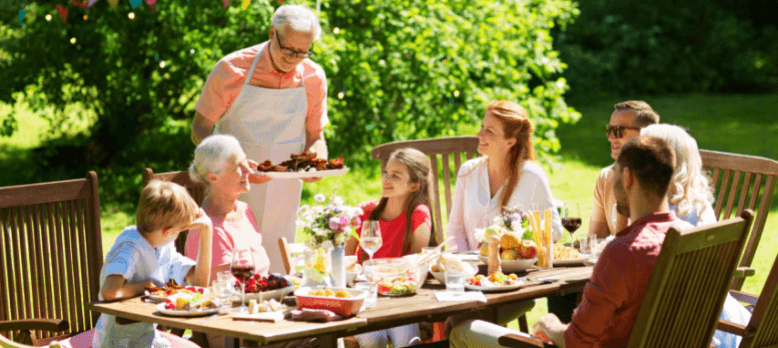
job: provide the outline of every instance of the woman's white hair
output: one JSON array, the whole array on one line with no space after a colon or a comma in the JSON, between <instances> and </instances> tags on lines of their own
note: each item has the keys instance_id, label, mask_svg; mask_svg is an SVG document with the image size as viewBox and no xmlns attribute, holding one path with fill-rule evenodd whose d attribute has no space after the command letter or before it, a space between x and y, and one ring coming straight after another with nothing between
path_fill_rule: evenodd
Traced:
<instances>
[{"instance_id":1,"label":"woman's white hair","mask_svg":"<svg viewBox=\"0 0 778 348\"><path fill-rule=\"evenodd\" d=\"M694 207L700 218L708 205L713 203L714 198L713 193L707 173L703 173L702 162L696 140L681 127L667 124L648 125L641 130L641 135L657 136L667 141L670 146L676 151L676 168L673 175L668 192L668 201L677 206L677 210L680 215L687 215Z\"/></svg>"},{"instance_id":2,"label":"woman's white hair","mask_svg":"<svg viewBox=\"0 0 778 348\"><path fill-rule=\"evenodd\" d=\"M189 168L190 178L196 182L205 183L208 187L210 183L206 176L208 172L219 174L225 167L228 162L234 158L242 149L237 139L230 135L211 135L204 139L196 148L194 154L194 159Z\"/></svg>"},{"instance_id":3,"label":"woman's white hair","mask_svg":"<svg viewBox=\"0 0 778 348\"><path fill-rule=\"evenodd\" d=\"M312 10L303 5L283 5L277 9L272 18L272 26L277 30L282 30L285 26L289 25L296 31L310 32L314 34L314 42L320 38L321 30L319 20Z\"/></svg>"}]
</instances>

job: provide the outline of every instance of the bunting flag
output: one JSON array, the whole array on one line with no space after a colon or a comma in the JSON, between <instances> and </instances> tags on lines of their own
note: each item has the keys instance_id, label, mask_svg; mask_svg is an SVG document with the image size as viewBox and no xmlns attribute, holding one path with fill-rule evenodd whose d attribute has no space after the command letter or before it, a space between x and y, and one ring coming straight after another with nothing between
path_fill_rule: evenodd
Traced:
<instances>
[{"instance_id":1,"label":"bunting flag","mask_svg":"<svg viewBox=\"0 0 778 348\"><path fill-rule=\"evenodd\" d=\"M130 0L131 5L133 9L134 9L141 5L142 1L143 0Z\"/></svg>"},{"instance_id":2,"label":"bunting flag","mask_svg":"<svg viewBox=\"0 0 778 348\"><path fill-rule=\"evenodd\" d=\"M223 0L223 8L226 9L231 1L232 0Z\"/></svg>"},{"instance_id":3,"label":"bunting flag","mask_svg":"<svg viewBox=\"0 0 778 348\"><path fill-rule=\"evenodd\" d=\"M60 4L57 4L55 7L64 24L67 24L68 13L68 9L64 7Z\"/></svg>"},{"instance_id":4,"label":"bunting flag","mask_svg":"<svg viewBox=\"0 0 778 348\"><path fill-rule=\"evenodd\" d=\"M89 8L90 8L99 0L88 0L87 4Z\"/></svg>"},{"instance_id":5,"label":"bunting flag","mask_svg":"<svg viewBox=\"0 0 778 348\"><path fill-rule=\"evenodd\" d=\"M22 9L20 9L19 12L19 21L20 25L24 25L24 20L23 22L25 15L26 17L26 12Z\"/></svg>"},{"instance_id":6,"label":"bunting flag","mask_svg":"<svg viewBox=\"0 0 778 348\"><path fill-rule=\"evenodd\" d=\"M247 8L249 5L251 0L243 0L242 7L243 10L247 9Z\"/></svg>"},{"instance_id":7,"label":"bunting flag","mask_svg":"<svg viewBox=\"0 0 778 348\"><path fill-rule=\"evenodd\" d=\"M88 2L78 2L75 0L71 0L71 4L75 6L80 8L85 9L89 7L87 3Z\"/></svg>"},{"instance_id":8,"label":"bunting flag","mask_svg":"<svg viewBox=\"0 0 778 348\"><path fill-rule=\"evenodd\" d=\"M146 4L150 7L153 12L156 12L155 5L157 1L158 0L146 0Z\"/></svg>"}]
</instances>

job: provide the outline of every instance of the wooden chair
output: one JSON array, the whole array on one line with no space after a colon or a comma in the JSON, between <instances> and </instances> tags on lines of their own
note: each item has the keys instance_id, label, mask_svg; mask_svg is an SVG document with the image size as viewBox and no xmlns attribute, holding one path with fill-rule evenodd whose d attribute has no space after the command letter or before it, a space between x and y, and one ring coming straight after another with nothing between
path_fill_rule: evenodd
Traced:
<instances>
[{"instance_id":1,"label":"wooden chair","mask_svg":"<svg viewBox=\"0 0 778 348\"><path fill-rule=\"evenodd\" d=\"M0 336L0 348L40 348L38 347L32 346L12 341L8 339L1 335ZM62 348L62 346L58 344L51 344L53 345L45 346L47 348Z\"/></svg>"},{"instance_id":2,"label":"wooden chair","mask_svg":"<svg viewBox=\"0 0 778 348\"><path fill-rule=\"evenodd\" d=\"M732 290L741 290L746 277L753 275L755 272L751 265L761 238L772 202L778 177L778 162L772 159L706 150L700 150L704 168L711 169L712 179L711 183L715 189L716 200L714 209L716 216L719 221L730 218L733 213L737 216L747 209L755 211L755 220L746 246L731 286Z\"/></svg>"},{"instance_id":3,"label":"wooden chair","mask_svg":"<svg viewBox=\"0 0 778 348\"><path fill-rule=\"evenodd\" d=\"M103 262L100 219L100 208L97 175L91 170L84 179L13 186L0 188L0 333L15 341L30 345L42 345L49 341L93 329L100 314L85 309L85 303L98 301L99 275Z\"/></svg>"},{"instance_id":4,"label":"wooden chair","mask_svg":"<svg viewBox=\"0 0 778 348\"><path fill-rule=\"evenodd\" d=\"M628 347L709 347L728 291L731 278L745 244L753 219L753 211L747 210L738 217L706 226L680 231L673 228L668 232L653 271L631 333ZM499 338L500 345L512 347L544 347L541 340L510 334Z\"/></svg>"},{"instance_id":5,"label":"wooden chair","mask_svg":"<svg viewBox=\"0 0 778 348\"><path fill-rule=\"evenodd\" d=\"M154 174L151 168L146 168L142 174L142 184L144 188L153 179L173 182L186 188L190 195L200 207L201 206L205 197L205 185L203 184L192 181L188 171L172 172ZM187 232L180 233L175 242L175 246L179 253L184 254L185 252L185 245L187 238Z\"/></svg>"},{"instance_id":6,"label":"wooden chair","mask_svg":"<svg viewBox=\"0 0 778 348\"><path fill-rule=\"evenodd\" d=\"M452 193L458 172L463 161L462 157L463 153L467 160L477 157L478 138L474 136L464 136L462 137L453 137L393 142L380 145L373 148L371 152L372 158L381 161L382 172L391 153L396 150L409 147L414 148L428 155L431 161L432 172L437 174L438 179L442 174L446 205L445 210L447 218L449 216L452 204ZM434 207L430 207L434 216L433 223L435 238L431 243L435 242L439 243L446 239L444 233L445 227L442 222L441 193L438 180L433 180L434 200ZM453 157L453 168L451 168L452 161L449 157ZM437 164L439 158L442 165Z\"/></svg>"},{"instance_id":7,"label":"wooden chair","mask_svg":"<svg viewBox=\"0 0 778 348\"><path fill-rule=\"evenodd\" d=\"M745 326L719 319L719 321L717 329L744 337L739 347L746 348L774 348L778 347L778 256L776 259L759 297L739 291L729 291L738 301L747 303L753 307L752 315L749 323Z\"/></svg>"},{"instance_id":8,"label":"wooden chair","mask_svg":"<svg viewBox=\"0 0 778 348\"><path fill-rule=\"evenodd\" d=\"M299 262L303 260L305 249L305 245L302 243L288 243L285 237L281 237L278 241L279 248L283 257L283 261L285 269L287 274L290 275L294 274L299 263Z\"/></svg>"}]
</instances>

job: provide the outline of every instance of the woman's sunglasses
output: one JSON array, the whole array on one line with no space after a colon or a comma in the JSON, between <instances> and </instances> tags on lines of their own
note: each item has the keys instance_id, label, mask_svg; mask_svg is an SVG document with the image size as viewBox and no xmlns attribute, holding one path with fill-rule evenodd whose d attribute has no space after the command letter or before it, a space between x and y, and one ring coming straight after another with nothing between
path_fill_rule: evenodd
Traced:
<instances>
[{"instance_id":1,"label":"woman's sunglasses","mask_svg":"<svg viewBox=\"0 0 778 348\"><path fill-rule=\"evenodd\" d=\"M613 138L619 139L623 137L625 129L629 129L638 131L642 128L638 127L618 126L611 125L607 125L606 128L606 134L609 138L611 134L615 137Z\"/></svg>"}]
</instances>

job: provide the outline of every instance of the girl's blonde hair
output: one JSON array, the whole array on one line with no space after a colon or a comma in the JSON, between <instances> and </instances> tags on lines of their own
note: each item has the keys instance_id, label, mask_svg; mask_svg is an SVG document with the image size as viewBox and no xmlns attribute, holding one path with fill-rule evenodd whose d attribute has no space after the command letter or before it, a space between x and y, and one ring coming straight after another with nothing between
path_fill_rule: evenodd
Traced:
<instances>
[{"instance_id":1,"label":"girl's blonde hair","mask_svg":"<svg viewBox=\"0 0 778 348\"><path fill-rule=\"evenodd\" d=\"M417 206L421 204L425 205L432 211L434 200L432 192L432 176L430 160L425 154L418 150L411 148L403 148L395 151L391 154L388 161L396 160L405 165L408 169L410 183L414 183L419 184L419 188L408 196L405 203L404 208L406 215L406 229L403 241L402 255L410 254L412 245L412 215ZM386 206L388 199L383 196L375 208L371 213L369 217L370 220L379 220ZM431 226L430 244L438 245L435 237L434 226ZM368 256L363 250L361 258Z\"/></svg>"},{"instance_id":2,"label":"girl's blonde hair","mask_svg":"<svg viewBox=\"0 0 778 348\"><path fill-rule=\"evenodd\" d=\"M189 194L185 188L177 184L171 182L156 180L151 180L143 190L141 194L136 213L136 226L138 231L142 233L149 233L171 227L192 222L196 219L199 207Z\"/></svg>"},{"instance_id":3,"label":"girl's blonde hair","mask_svg":"<svg viewBox=\"0 0 778 348\"><path fill-rule=\"evenodd\" d=\"M709 204L713 203L714 198L708 175L703 172L702 162L696 140L692 137L680 126L666 124L648 125L641 130L641 135L657 136L665 140L674 150L676 154L676 165L667 195L670 203L676 205L679 215L687 215L694 207L700 218Z\"/></svg>"}]
</instances>

